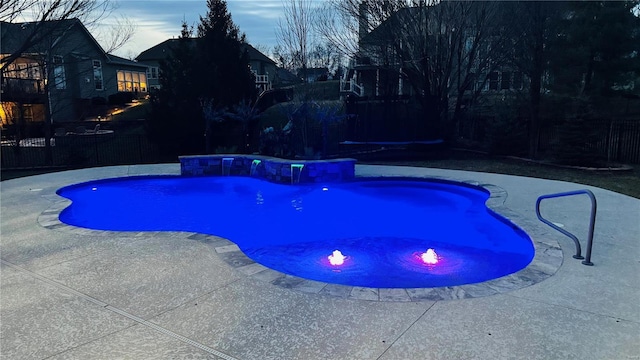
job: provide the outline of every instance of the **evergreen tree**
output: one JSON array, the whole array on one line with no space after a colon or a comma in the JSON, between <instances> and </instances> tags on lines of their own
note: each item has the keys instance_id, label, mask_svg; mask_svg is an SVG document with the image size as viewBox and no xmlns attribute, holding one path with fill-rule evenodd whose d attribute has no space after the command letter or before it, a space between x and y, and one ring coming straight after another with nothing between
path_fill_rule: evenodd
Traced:
<instances>
[{"instance_id":1,"label":"evergreen tree","mask_svg":"<svg viewBox=\"0 0 640 360\"><path fill-rule=\"evenodd\" d=\"M640 34L639 19L632 9L637 8L639 0L627 1L558 1L554 2L522 1L504 3L510 16L505 19L506 26L511 30L511 41L514 45L511 57L512 65L527 76L530 108L529 123L529 157L537 158L539 131L544 122L541 111L545 102L551 99L561 104L563 116L548 119L556 124L574 122L564 128L562 143L579 151L563 149L557 152L590 155L578 143L580 139L584 145L591 128L584 122L599 112L596 97L609 93L615 85L623 85L638 76L637 72L640 50ZM582 128L582 132L574 133Z\"/></svg>"},{"instance_id":2,"label":"evergreen tree","mask_svg":"<svg viewBox=\"0 0 640 360\"><path fill-rule=\"evenodd\" d=\"M549 46L551 53L549 64L551 79L550 87L554 92L573 96L591 97L610 94L614 86L624 85L635 78L633 72L640 68L640 18L632 12L640 3L640 1L606 1L568 2L565 13L557 22L557 35L551 39Z\"/></svg>"},{"instance_id":3,"label":"evergreen tree","mask_svg":"<svg viewBox=\"0 0 640 360\"><path fill-rule=\"evenodd\" d=\"M556 159L564 163L589 166L602 165L594 145L600 137L602 130L600 120L612 116L613 109L608 105L618 89L631 90L628 86L637 78L640 65L640 18L633 12L640 2L635 1L606 1L568 2L562 15L555 23L556 35L549 40L549 88L553 97L565 107L565 119L561 120L559 130L560 140L556 150Z\"/></svg>"},{"instance_id":4,"label":"evergreen tree","mask_svg":"<svg viewBox=\"0 0 640 360\"><path fill-rule=\"evenodd\" d=\"M207 0L208 11L206 16L200 18L200 23L198 27L198 54L201 85L201 96L210 99L218 106L229 107L244 101L254 100L256 94L254 77L250 70L248 54L243 49L241 44L245 42L244 34L240 35L238 27L233 23L225 1L221 0Z\"/></svg>"},{"instance_id":5,"label":"evergreen tree","mask_svg":"<svg viewBox=\"0 0 640 360\"><path fill-rule=\"evenodd\" d=\"M166 60L160 66L161 84L162 88L152 102L152 111L148 124L148 131L151 138L162 145L167 151L176 155L185 154L201 153L227 143L226 139L229 126L213 125L211 117L203 116L203 108L205 104L209 110L214 109L222 114L226 109L241 102L254 100L256 91L254 79L250 70L248 56L241 45L245 40L244 35L240 35L227 10L226 2L222 0L207 0L208 12L206 16L200 18L200 23L197 28L197 35L194 39L192 29L183 23L183 29L178 43ZM215 123L221 123L217 116ZM212 132L219 133L212 136Z\"/></svg>"},{"instance_id":6,"label":"evergreen tree","mask_svg":"<svg viewBox=\"0 0 640 360\"><path fill-rule=\"evenodd\" d=\"M152 141L158 143L166 155L195 154L202 152L205 144L203 136L205 123L198 99L200 95L197 70L195 40L191 38L192 32L186 23L183 22L181 35L168 58L160 63L160 77L161 87L151 100L152 109L147 124L147 132Z\"/></svg>"}]
</instances>

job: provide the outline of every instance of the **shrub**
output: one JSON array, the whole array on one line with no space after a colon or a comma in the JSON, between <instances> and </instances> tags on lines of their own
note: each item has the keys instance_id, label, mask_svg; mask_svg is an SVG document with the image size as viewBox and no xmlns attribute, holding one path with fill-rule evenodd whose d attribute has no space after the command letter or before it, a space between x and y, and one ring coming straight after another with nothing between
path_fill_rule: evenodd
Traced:
<instances>
[{"instance_id":1,"label":"shrub","mask_svg":"<svg viewBox=\"0 0 640 360\"><path fill-rule=\"evenodd\" d=\"M107 104L107 100L103 97L99 96L95 97L94 96L91 100L91 104L95 106L102 106Z\"/></svg>"},{"instance_id":2,"label":"shrub","mask_svg":"<svg viewBox=\"0 0 640 360\"><path fill-rule=\"evenodd\" d=\"M133 93L131 92L119 92L108 96L108 101L110 105L123 105L127 103L131 103L133 101L134 97Z\"/></svg>"}]
</instances>

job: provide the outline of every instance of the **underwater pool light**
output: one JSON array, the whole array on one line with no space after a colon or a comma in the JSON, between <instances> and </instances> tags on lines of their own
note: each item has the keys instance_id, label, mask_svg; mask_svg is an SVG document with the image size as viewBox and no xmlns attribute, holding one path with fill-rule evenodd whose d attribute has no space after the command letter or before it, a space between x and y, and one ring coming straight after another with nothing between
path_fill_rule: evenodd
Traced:
<instances>
[{"instance_id":1,"label":"underwater pool light","mask_svg":"<svg viewBox=\"0 0 640 360\"><path fill-rule=\"evenodd\" d=\"M334 250L332 254L328 256L328 259L331 265L338 266L344 264L344 260L347 258L338 250Z\"/></svg>"},{"instance_id":2,"label":"underwater pool light","mask_svg":"<svg viewBox=\"0 0 640 360\"><path fill-rule=\"evenodd\" d=\"M424 263L426 264L433 265L437 263L439 259L438 260L438 256L436 253L433 249L429 248L425 253L421 254L421 258Z\"/></svg>"}]
</instances>

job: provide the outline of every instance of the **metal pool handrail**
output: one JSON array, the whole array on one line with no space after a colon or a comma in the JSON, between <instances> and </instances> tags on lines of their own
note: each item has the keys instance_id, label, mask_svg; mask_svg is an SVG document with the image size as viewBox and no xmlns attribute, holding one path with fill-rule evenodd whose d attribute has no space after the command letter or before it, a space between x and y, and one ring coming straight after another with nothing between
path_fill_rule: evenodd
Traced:
<instances>
[{"instance_id":1,"label":"metal pool handrail","mask_svg":"<svg viewBox=\"0 0 640 360\"><path fill-rule=\"evenodd\" d=\"M572 258L579 259L584 259L581 264L592 266L593 264L590 260L592 247L597 205L596 199L593 193L589 190L583 189L585 190L579 190L567 192L544 195L538 197L536 204L536 214L539 220L562 233L570 238L574 241L576 248L576 253ZM540 204L543 199L555 198L560 197L576 195L580 195L585 194L589 196L591 200L591 212L587 246L586 257L581 256L581 248L580 243L577 237L571 233L563 229L551 222L541 216L540 211Z\"/></svg>"}]
</instances>

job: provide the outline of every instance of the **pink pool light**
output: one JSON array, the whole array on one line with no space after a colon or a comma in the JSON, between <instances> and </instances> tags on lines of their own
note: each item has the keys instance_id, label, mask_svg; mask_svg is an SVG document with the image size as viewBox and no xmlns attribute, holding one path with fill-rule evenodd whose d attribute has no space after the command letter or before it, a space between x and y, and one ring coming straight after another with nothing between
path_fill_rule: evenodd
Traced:
<instances>
[{"instance_id":1,"label":"pink pool light","mask_svg":"<svg viewBox=\"0 0 640 360\"><path fill-rule=\"evenodd\" d=\"M332 254L328 256L328 261L329 259L330 264L336 266L343 265L346 258L339 250L335 250Z\"/></svg>"},{"instance_id":2,"label":"pink pool light","mask_svg":"<svg viewBox=\"0 0 640 360\"><path fill-rule=\"evenodd\" d=\"M433 265L437 264L438 260L438 256L434 250L430 248L425 253L421 254L421 258L424 263L429 265Z\"/></svg>"}]
</instances>

